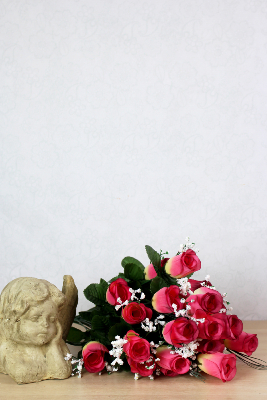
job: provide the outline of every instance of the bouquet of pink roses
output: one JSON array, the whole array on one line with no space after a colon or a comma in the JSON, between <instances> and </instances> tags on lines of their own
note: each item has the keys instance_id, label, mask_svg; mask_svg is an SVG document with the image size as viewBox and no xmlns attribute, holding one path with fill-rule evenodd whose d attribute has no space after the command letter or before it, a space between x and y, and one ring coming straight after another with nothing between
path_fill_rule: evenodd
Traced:
<instances>
[{"instance_id":1,"label":"bouquet of pink roses","mask_svg":"<svg viewBox=\"0 0 267 400\"><path fill-rule=\"evenodd\" d=\"M186 373L202 379L201 371L219 378L224 382L233 379L236 373L236 357L240 358L248 364L257 368L266 368L249 357L256 349L258 345L257 335L244 332L242 321L235 315L230 314L232 310L226 299L226 294L220 294L210 282L208 276L202 281L191 279L192 274L201 269L201 263L194 249L194 243L190 243L187 237L187 243L181 246L180 250L173 258L164 257L169 253L158 253L149 246L146 246L146 251L151 263L145 268L141 262L132 257L126 257L121 261L124 272L106 282L102 278L99 284L90 284L84 291L85 297L96 306L86 311L80 312L74 321L85 328L84 332L72 327L67 340L71 344L83 346L82 355L78 368L79 375L82 362L88 372L99 373L106 369L109 373L120 370L131 370L137 380L141 376L146 376L152 379L158 375L175 376ZM228 353L223 352L227 349Z\"/></svg>"}]
</instances>

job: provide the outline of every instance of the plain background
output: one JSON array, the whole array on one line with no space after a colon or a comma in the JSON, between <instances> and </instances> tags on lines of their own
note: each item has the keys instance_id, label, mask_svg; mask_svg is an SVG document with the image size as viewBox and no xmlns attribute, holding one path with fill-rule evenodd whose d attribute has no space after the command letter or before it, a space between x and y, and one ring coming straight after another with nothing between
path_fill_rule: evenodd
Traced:
<instances>
[{"instance_id":1,"label":"plain background","mask_svg":"<svg viewBox=\"0 0 267 400\"><path fill-rule=\"evenodd\" d=\"M157 250L168 250L173 256L187 235L197 246L203 269L195 275L201 279L210 274L213 285L222 292L226 292L236 314L243 319L267 319L266 294L267 270L266 242L267 207L266 203L267 97L267 2L258 0L144 0L140 1L94 0L0 0L0 219L0 290L11 280L22 275L46 279L61 288L63 274L72 274L79 289L79 310L87 310L90 305L83 295L83 288L103 277L107 280L121 272L120 260L129 254L148 264L144 245L149 244Z\"/></svg>"}]
</instances>

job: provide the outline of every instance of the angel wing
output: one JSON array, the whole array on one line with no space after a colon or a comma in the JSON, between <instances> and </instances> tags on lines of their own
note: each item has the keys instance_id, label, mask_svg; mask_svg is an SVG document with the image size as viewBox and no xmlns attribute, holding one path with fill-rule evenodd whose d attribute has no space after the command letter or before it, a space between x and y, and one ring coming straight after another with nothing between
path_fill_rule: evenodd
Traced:
<instances>
[{"instance_id":1,"label":"angel wing","mask_svg":"<svg viewBox=\"0 0 267 400\"><path fill-rule=\"evenodd\" d=\"M63 340L66 340L69 330L72 324L76 314L76 309L78 301L78 291L73 279L71 275L64 275L63 279L63 283L62 292L65 296L66 300L63 306L60 310L59 315L59 321L61 324L63 332L62 336Z\"/></svg>"}]
</instances>

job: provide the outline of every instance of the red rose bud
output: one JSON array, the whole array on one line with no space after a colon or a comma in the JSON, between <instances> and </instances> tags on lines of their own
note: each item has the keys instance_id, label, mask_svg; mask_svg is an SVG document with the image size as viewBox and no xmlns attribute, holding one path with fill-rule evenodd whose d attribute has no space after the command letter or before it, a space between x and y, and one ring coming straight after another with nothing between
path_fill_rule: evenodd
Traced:
<instances>
[{"instance_id":1,"label":"red rose bud","mask_svg":"<svg viewBox=\"0 0 267 400\"><path fill-rule=\"evenodd\" d=\"M85 369L91 373L99 372L103 370L105 366L104 355L106 351L108 354L108 349L102 344L96 341L92 341L88 343L83 347L82 353L84 364Z\"/></svg>"},{"instance_id":2,"label":"red rose bud","mask_svg":"<svg viewBox=\"0 0 267 400\"><path fill-rule=\"evenodd\" d=\"M193 295L191 295L187 298L187 302L191 307L190 314L193 316L197 309L201 309L207 313L215 313L219 312L223 307L224 309L223 301L223 297L218 291L204 287L202 287L194 291ZM193 300L193 302L190 301Z\"/></svg>"},{"instance_id":3,"label":"red rose bud","mask_svg":"<svg viewBox=\"0 0 267 400\"><path fill-rule=\"evenodd\" d=\"M222 340L209 340L205 339L201 341L200 341L198 346L197 348L197 352L209 354L221 352L222 353L225 348L224 341Z\"/></svg>"},{"instance_id":4,"label":"red rose bud","mask_svg":"<svg viewBox=\"0 0 267 400\"><path fill-rule=\"evenodd\" d=\"M236 339L240 336L243 330L243 322L235 315L227 315L230 332L229 337L229 339L235 340Z\"/></svg>"},{"instance_id":5,"label":"red rose bud","mask_svg":"<svg viewBox=\"0 0 267 400\"><path fill-rule=\"evenodd\" d=\"M157 274L153 265L154 264L149 264L145 269L144 271L146 280L150 280L156 277L157 275ZM170 259L168 258L163 258L165 259L161 260L161 268L163 268L168 260Z\"/></svg>"},{"instance_id":6,"label":"red rose bud","mask_svg":"<svg viewBox=\"0 0 267 400\"><path fill-rule=\"evenodd\" d=\"M257 349L258 345L258 339L256 334L249 334L243 331L240 336L236 339L235 340L227 339L224 341L225 345L228 349L233 350L239 352L243 352L247 354L249 356Z\"/></svg>"},{"instance_id":7,"label":"red rose bud","mask_svg":"<svg viewBox=\"0 0 267 400\"><path fill-rule=\"evenodd\" d=\"M167 346L161 346L157 348L157 357L159 360L158 359L157 363L160 368L161 372L165 375L170 376L175 376L180 374L184 374L188 372L190 367L190 361L187 359L178 354L171 354L171 350L170 348L169 350Z\"/></svg>"},{"instance_id":8,"label":"red rose bud","mask_svg":"<svg viewBox=\"0 0 267 400\"><path fill-rule=\"evenodd\" d=\"M151 309L147 307L143 304L135 302L131 302L131 303L124 307L122 311L122 317L127 323L132 324L136 324L140 323L145 320L144 319L148 318L150 320L152 316L153 313Z\"/></svg>"},{"instance_id":9,"label":"red rose bud","mask_svg":"<svg viewBox=\"0 0 267 400\"><path fill-rule=\"evenodd\" d=\"M162 368L163 367L159 367L160 371L164 376L173 377L177 376L178 374L176 372Z\"/></svg>"},{"instance_id":10,"label":"red rose bud","mask_svg":"<svg viewBox=\"0 0 267 400\"><path fill-rule=\"evenodd\" d=\"M150 356L150 346L149 342L145 339L139 337L139 334L133 331L134 330L129 330L123 339L127 339L127 343L123 345L123 349L127 356L131 358L134 361L138 363L144 362L148 360Z\"/></svg>"},{"instance_id":11,"label":"red rose bud","mask_svg":"<svg viewBox=\"0 0 267 400\"><path fill-rule=\"evenodd\" d=\"M112 305L116 305L121 304L116 299L120 298L122 302L123 303L131 298L131 294L129 290L129 287L127 283L124 279L120 278L118 278L118 279L112 282L109 286L106 293L106 298L108 303Z\"/></svg>"},{"instance_id":12,"label":"red rose bud","mask_svg":"<svg viewBox=\"0 0 267 400\"><path fill-rule=\"evenodd\" d=\"M200 270L201 266L201 262L196 254L193 250L189 249L184 252L174 257L170 258L167 262L165 266L165 271L173 277L176 278L182 278L196 271Z\"/></svg>"},{"instance_id":13,"label":"red rose bud","mask_svg":"<svg viewBox=\"0 0 267 400\"><path fill-rule=\"evenodd\" d=\"M139 363L138 363L129 357L127 360L129 365L130 365L131 371L133 373L138 373L142 376L148 376L152 375L155 369L156 369L156 365L155 360L153 356L151 356L150 359L141 364Z\"/></svg>"},{"instance_id":14,"label":"red rose bud","mask_svg":"<svg viewBox=\"0 0 267 400\"><path fill-rule=\"evenodd\" d=\"M185 303L181 302L182 295L180 294L180 290L178 286L174 285L169 286L171 287L165 287L161 289L155 293L152 299L152 305L155 310L160 313L173 313L174 311L172 304L176 304L177 306L177 310L179 310L185 308Z\"/></svg>"},{"instance_id":15,"label":"red rose bud","mask_svg":"<svg viewBox=\"0 0 267 400\"><path fill-rule=\"evenodd\" d=\"M163 331L163 336L166 342L175 346L179 348L181 343L189 343L197 339L199 332L198 327L195 322L184 317L180 317L175 320L169 322L164 326Z\"/></svg>"},{"instance_id":16,"label":"red rose bud","mask_svg":"<svg viewBox=\"0 0 267 400\"><path fill-rule=\"evenodd\" d=\"M192 279L189 278L188 280L191 285L191 289L193 292L199 288L203 286L200 284L204 283L205 285L212 286L212 284L210 282L205 280L201 281L196 280Z\"/></svg>"},{"instance_id":17,"label":"red rose bud","mask_svg":"<svg viewBox=\"0 0 267 400\"><path fill-rule=\"evenodd\" d=\"M226 314L218 313L211 315L207 314L202 310L198 309L194 315L195 318L200 319L205 318L205 321L198 324L199 333L199 337L203 339L214 340L221 340L229 337L229 327Z\"/></svg>"},{"instance_id":18,"label":"red rose bud","mask_svg":"<svg viewBox=\"0 0 267 400\"><path fill-rule=\"evenodd\" d=\"M200 369L208 374L218 378L224 382L229 381L233 379L236 373L236 356L232 354L213 353L215 354L200 354L197 356L198 366Z\"/></svg>"}]
</instances>

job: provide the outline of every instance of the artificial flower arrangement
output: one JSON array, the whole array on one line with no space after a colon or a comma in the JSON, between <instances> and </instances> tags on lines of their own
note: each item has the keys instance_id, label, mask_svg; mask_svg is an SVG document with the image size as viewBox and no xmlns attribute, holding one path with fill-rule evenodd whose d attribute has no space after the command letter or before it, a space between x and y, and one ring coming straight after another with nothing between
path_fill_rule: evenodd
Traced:
<instances>
[{"instance_id":1,"label":"artificial flower arrangement","mask_svg":"<svg viewBox=\"0 0 267 400\"><path fill-rule=\"evenodd\" d=\"M103 278L99 284L90 284L84 291L85 297L96 306L86 311L80 312L74 321L82 326L84 331L71 327L67 343L82 346L81 359L72 361L77 366L73 369L81 376L82 365L91 373L101 373L105 370L109 373L121 370L131 370L136 380L141 376L152 378L161 374L171 377L187 373L203 380L202 371L221 379L223 382L232 380L236 373L236 356L249 365L259 369L266 369L266 365L259 364L251 355L256 349L258 345L257 335L244 332L242 321L235 315L231 314L232 309L226 299L226 294L220 294L210 282L208 276L202 281L191 279L192 274L201 269L201 262L193 248L195 244L190 242L186 237L186 244L180 245L180 251L173 257L167 258L168 253L158 253L149 246L146 246L146 251L151 263L145 268L141 262L132 257L125 257L121 262L124 272L106 282Z\"/></svg>"}]
</instances>

